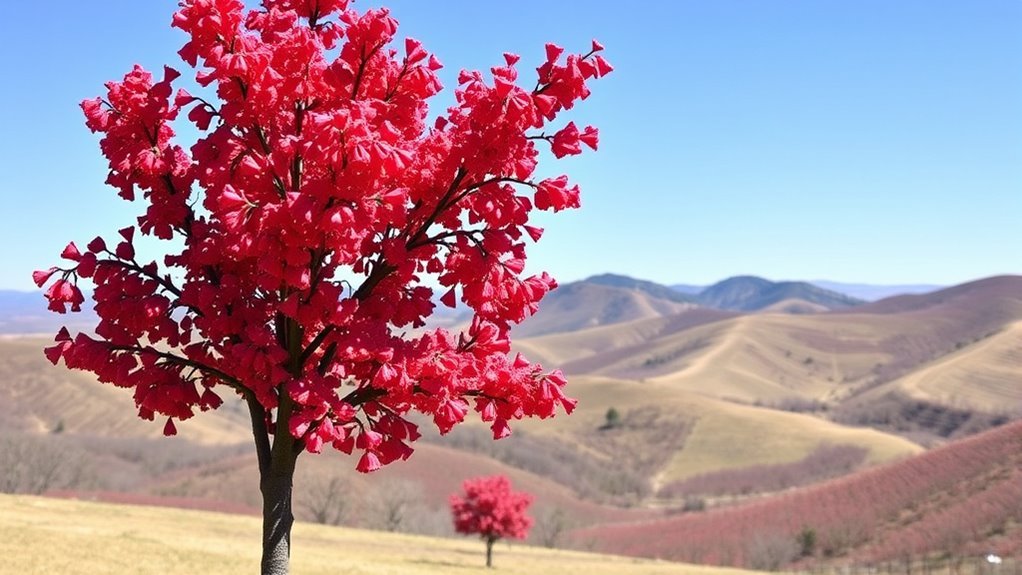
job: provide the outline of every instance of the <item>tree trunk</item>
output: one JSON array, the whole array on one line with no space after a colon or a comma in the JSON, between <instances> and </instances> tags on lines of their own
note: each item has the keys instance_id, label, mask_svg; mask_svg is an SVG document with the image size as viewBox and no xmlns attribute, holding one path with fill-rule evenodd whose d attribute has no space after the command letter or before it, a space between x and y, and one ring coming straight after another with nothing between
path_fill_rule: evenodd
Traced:
<instances>
[{"instance_id":1,"label":"tree trunk","mask_svg":"<svg viewBox=\"0 0 1022 575\"><path fill-rule=\"evenodd\" d=\"M289 565L291 530L294 520L292 509L293 466L282 473L271 472L261 477L260 486L263 497L263 518L261 575L288 575Z\"/></svg>"},{"instance_id":2,"label":"tree trunk","mask_svg":"<svg viewBox=\"0 0 1022 575\"><path fill-rule=\"evenodd\" d=\"M266 423L267 413L250 392L246 397L250 412L260 475L260 489L263 499L263 517L261 575L289 575L290 538L293 522L292 501L293 481L297 458L302 450L301 445L292 438L286 425L292 406L287 398L281 402L275 438L271 446Z\"/></svg>"},{"instance_id":3,"label":"tree trunk","mask_svg":"<svg viewBox=\"0 0 1022 575\"><path fill-rule=\"evenodd\" d=\"M486 537L486 568L492 568L492 550L494 543L497 539L490 537Z\"/></svg>"}]
</instances>

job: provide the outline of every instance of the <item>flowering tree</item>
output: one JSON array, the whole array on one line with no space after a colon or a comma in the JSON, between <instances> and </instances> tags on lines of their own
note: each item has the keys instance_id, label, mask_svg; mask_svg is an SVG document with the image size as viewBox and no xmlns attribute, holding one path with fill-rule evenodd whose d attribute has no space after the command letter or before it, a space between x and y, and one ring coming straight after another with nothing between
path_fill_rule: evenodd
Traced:
<instances>
[{"instance_id":1,"label":"flowering tree","mask_svg":"<svg viewBox=\"0 0 1022 575\"><path fill-rule=\"evenodd\" d=\"M512 491L510 482L507 477L499 475L466 480L463 484L464 498L458 495L451 495L450 502L456 531L465 534L478 534L486 542L486 567L492 567L492 548L494 543L501 538L525 539L533 522L532 518L525 514L532 501L532 496L526 493Z\"/></svg>"},{"instance_id":2,"label":"flowering tree","mask_svg":"<svg viewBox=\"0 0 1022 575\"><path fill-rule=\"evenodd\" d=\"M108 181L125 200L140 202L142 214L113 238L96 237L83 251L71 242L60 256L69 263L34 273L55 312L78 311L85 301L77 281L90 278L99 322L94 337L61 330L46 354L52 362L95 373L101 381L133 390L140 418L164 420L164 434L174 435L177 422L221 405L223 393L240 395L250 410L264 500L263 573L288 572L292 479L298 454L331 447L358 456L357 470L368 472L410 455L419 432L405 417L412 410L429 415L442 433L476 410L498 438L509 435L509 420L571 411L575 402L563 395L564 377L509 353L509 328L536 311L539 300L557 284L546 273L524 277L525 239L539 240L542 230L529 225L530 211L579 207L579 190L564 177L534 178L542 145L559 158L597 147L597 130L555 122L559 114L590 94L585 82L611 71L595 41L589 53L567 55L550 43L532 88L518 87L517 55L506 54L488 82L480 72L462 71L453 106L429 123L427 99L440 91L438 60L411 38L392 49L398 24L385 9L356 13L345 0L263 0L259 8L248 11L241 0L184 0L172 23L189 36L179 53L205 91L201 97L171 86L180 73L166 66L160 81L137 65L119 82L108 82L106 96L82 102L88 128L102 134L101 150L109 161ZM475 315L465 331L419 330L434 308L432 286L441 285L439 301L452 308L460 299ZM201 134L189 150L176 143L172 123L182 111ZM166 254L152 262L135 253L138 234L166 241Z\"/></svg>"}]
</instances>

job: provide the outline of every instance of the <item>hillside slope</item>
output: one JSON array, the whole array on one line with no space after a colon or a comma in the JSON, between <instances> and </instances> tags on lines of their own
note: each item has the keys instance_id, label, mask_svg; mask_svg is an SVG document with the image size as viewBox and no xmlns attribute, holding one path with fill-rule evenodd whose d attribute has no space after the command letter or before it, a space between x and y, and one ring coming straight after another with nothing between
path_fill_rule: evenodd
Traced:
<instances>
[{"instance_id":1,"label":"hillside slope","mask_svg":"<svg viewBox=\"0 0 1022 575\"><path fill-rule=\"evenodd\" d=\"M709 471L740 468L750 465L788 463L800 460L823 444L859 446L867 450L869 464L904 458L921 452L923 448L903 438L869 429L848 427L810 416L718 400L686 391L666 383L629 381L580 376L572 379L570 391L580 402L576 412L569 418L521 422L520 428L530 434L554 438L574 446L575 451L590 453L612 466L635 470L650 478L652 492L666 484ZM621 425L612 429L605 429L607 407L612 407L621 414Z\"/></svg>"},{"instance_id":2,"label":"hillside slope","mask_svg":"<svg viewBox=\"0 0 1022 575\"><path fill-rule=\"evenodd\" d=\"M892 392L900 392L912 398L938 404L988 412L1008 412L1022 410L1022 320L1007 325L998 332L967 345L898 379L870 391L861 398L865 401Z\"/></svg>"},{"instance_id":3,"label":"hillside slope","mask_svg":"<svg viewBox=\"0 0 1022 575\"><path fill-rule=\"evenodd\" d=\"M807 554L819 560L840 556L841 563L898 560L908 552L917 557L940 553L958 556L991 552L1009 556L1022 552L1022 421L905 460L811 487L733 507L648 522L598 526L577 531L577 538L595 542L598 550L713 564L775 568L799 559L807 549L796 544L801 533L812 529L815 544ZM773 566L764 562L776 558L778 549L785 555ZM768 546L774 553L770 558L763 554Z\"/></svg>"},{"instance_id":4,"label":"hillside slope","mask_svg":"<svg viewBox=\"0 0 1022 575\"><path fill-rule=\"evenodd\" d=\"M515 337L528 337L552 333L569 332L599 326L670 315L684 311L694 306L679 297L674 299L655 296L644 290L596 283L589 281L581 281L561 286L545 297L538 313L513 330Z\"/></svg>"},{"instance_id":5,"label":"hillside slope","mask_svg":"<svg viewBox=\"0 0 1022 575\"><path fill-rule=\"evenodd\" d=\"M718 310L747 311L767 310L782 313L812 313L854 306L865 302L839 293L823 289L805 282L775 282L752 276L740 276L728 279L702 289L694 294L652 282L614 274L602 274L561 286L544 299L539 313L514 330L517 337L533 337L548 334L570 332L601 326L613 325L644 319L666 316L686 311L696 306Z\"/></svg>"}]
</instances>

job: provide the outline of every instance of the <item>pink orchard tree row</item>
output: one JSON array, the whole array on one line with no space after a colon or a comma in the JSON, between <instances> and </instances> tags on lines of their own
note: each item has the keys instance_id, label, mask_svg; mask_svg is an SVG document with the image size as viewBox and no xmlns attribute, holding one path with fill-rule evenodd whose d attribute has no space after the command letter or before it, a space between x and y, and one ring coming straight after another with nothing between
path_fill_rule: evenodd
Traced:
<instances>
[{"instance_id":1,"label":"pink orchard tree row","mask_svg":"<svg viewBox=\"0 0 1022 575\"><path fill-rule=\"evenodd\" d=\"M718 565L770 567L776 558L756 555L781 554L784 563L801 559L804 550L821 559L838 556L862 563L900 559L910 555L920 559L946 551L977 552L989 544L1008 554L1022 552L1018 537L987 538L1015 524L1022 515L1022 421L897 462L817 485L741 505L643 523L600 526L577 531L574 535L579 541L594 541L603 551ZM813 530L813 550L798 549L799 536L807 530Z\"/></svg>"}]
</instances>

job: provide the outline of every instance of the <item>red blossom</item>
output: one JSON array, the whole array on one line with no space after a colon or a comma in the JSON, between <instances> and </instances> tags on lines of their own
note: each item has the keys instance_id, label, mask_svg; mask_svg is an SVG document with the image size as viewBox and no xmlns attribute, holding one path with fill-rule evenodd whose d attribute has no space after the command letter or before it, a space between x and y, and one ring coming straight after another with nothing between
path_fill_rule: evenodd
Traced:
<instances>
[{"instance_id":1,"label":"red blossom","mask_svg":"<svg viewBox=\"0 0 1022 575\"><path fill-rule=\"evenodd\" d=\"M34 271L32 275L33 281L36 285L36 286L41 288L49 279L55 272L59 271L57 267L52 267L47 270L40 270Z\"/></svg>"},{"instance_id":2,"label":"red blossom","mask_svg":"<svg viewBox=\"0 0 1022 575\"><path fill-rule=\"evenodd\" d=\"M80 252L73 242L71 242L65 247L60 256L61 258L73 261L77 261L80 260L81 256Z\"/></svg>"},{"instance_id":3,"label":"red blossom","mask_svg":"<svg viewBox=\"0 0 1022 575\"><path fill-rule=\"evenodd\" d=\"M580 192L577 186L569 187L566 175L555 178L551 178L544 180L538 185L535 196L535 202L537 209L559 211L569 208L578 208L580 204Z\"/></svg>"},{"instance_id":4,"label":"red blossom","mask_svg":"<svg viewBox=\"0 0 1022 575\"><path fill-rule=\"evenodd\" d=\"M47 290L45 295L49 302L48 309L63 314L67 312L67 305L71 305L71 311L80 311L82 302L84 304L84 297L80 289L70 281L65 279L60 279L53 283Z\"/></svg>"}]
</instances>

